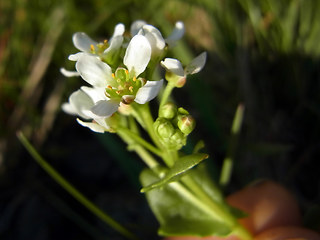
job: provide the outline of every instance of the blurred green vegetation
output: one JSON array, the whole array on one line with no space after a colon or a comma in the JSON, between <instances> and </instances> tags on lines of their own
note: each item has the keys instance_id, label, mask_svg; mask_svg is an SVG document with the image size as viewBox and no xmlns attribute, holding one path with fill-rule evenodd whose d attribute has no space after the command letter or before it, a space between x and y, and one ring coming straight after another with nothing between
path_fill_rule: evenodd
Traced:
<instances>
[{"instance_id":1,"label":"blurred green vegetation","mask_svg":"<svg viewBox=\"0 0 320 240\"><path fill-rule=\"evenodd\" d=\"M200 74L189 78L185 88L173 92L177 102L190 111L197 120L197 127L190 143L203 139L212 158L207 161L213 166L212 173L215 178L228 147L232 119L237 106L241 102L246 107L244 123L236 155L236 164L232 181L226 193L239 188L257 178L271 178L283 183L297 196L303 211L320 202L320 184L318 176L317 162L320 154L320 98L320 43L320 1L304 0L157 0L150 1L136 0L88 0L1 0L0 5L0 199L2 209L6 209L10 198L14 198L23 186L25 180L30 178L30 171L24 171L27 166L34 166L34 162L27 161L15 136L16 130L22 130L32 140L36 147L50 159L57 159L54 164L63 171L66 163L62 160L70 156L71 143L90 148L90 144L102 146L98 154L105 154L116 160L130 182L136 182L138 172L142 167L135 158L127 154L112 152L113 149L121 149L121 143L113 136L93 137L89 130L78 127L73 118L61 112L60 105L66 98L83 83L77 78L67 79L60 74L59 67L74 68L73 63L67 60L68 55L76 52L71 40L73 32L84 31L95 40L111 37L115 24L122 21L128 30L132 21L142 19L158 27L166 37L177 20L184 21L186 29L185 37L169 54L185 63L202 51L207 51L209 56L206 66ZM87 185L83 190L94 196L105 189L96 187L93 194ZM86 162L73 159L69 165L82 164L86 169ZM0 235L9 236L5 227L1 227ZM42 185L43 191L50 191L50 186ZM77 147L77 156L81 156L81 148ZM39 179L46 179L44 175L37 174ZM73 172L66 172L72 180ZM53 186L50 194L58 191Z\"/></svg>"}]
</instances>

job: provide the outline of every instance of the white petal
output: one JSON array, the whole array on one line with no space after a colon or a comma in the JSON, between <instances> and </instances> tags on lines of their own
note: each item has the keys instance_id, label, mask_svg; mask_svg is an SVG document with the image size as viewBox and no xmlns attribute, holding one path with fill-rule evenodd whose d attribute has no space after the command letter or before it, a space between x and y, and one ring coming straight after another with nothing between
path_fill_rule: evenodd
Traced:
<instances>
[{"instance_id":1,"label":"white petal","mask_svg":"<svg viewBox=\"0 0 320 240\"><path fill-rule=\"evenodd\" d=\"M135 36L137 33L138 35L138 33L143 26L147 24L145 21L141 20L136 20L138 21L134 21L131 25L130 30L132 36Z\"/></svg>"},{"instance_id":2,"label":"white petal","mask_svg":"<svg viewBox=\"0 0 320 240\"><path fill-rule=\"evenodd\" d=\"M166 43L167 42L169 46L174 46L175 42L180 39L181 39L184 34L185 31L183 22L179 21L177 23L176 21L175 27L173 31L170 36L166 39Z\"/></svg>"},{"instance_id":3,"label":"white petal","mask_svg":"<svg viewBox=\"0 0 320 240\"><path fill-rule=\"evenodd\" d=\"M116 112L119 106L120 102L121 101L109 100L107 101L103 100L98 102L90 109L96 115L100 117L109 117L114 113Z\"/></svg>"},{"instance_id":4,"label":"white petal","mask_svg":"<svg viewBox=\"0 0 320 240\"><path fill-rule=\"evenodd\" d=\"M116 25L114 31L112 38L118 36L122 36L125 31L125 27L124 24L120 23Z\"/></svg>"},{"instance_id":5,"label":"white petal","mask_svg":"<svg viewBox=\"0 0 320 240\"><path fill-rule=\"evenodd\" d=\"M152 54L155 55L161 54L166 44L165 45L165 41L162 36L160 31L158 29L151 25L144 25L142 29L140 30L139 34L141 34L145 36L148 40L151 46L152 50Z\"/></svg>"},{"instance_id":6,"label":"white petal","mask_svg":"<svg viewBox=\"0 0 320 240\"><path fill-rule=\"evenodd\" d=\"M82 32L78 32L73 35L73 42L75 47L81 51L86 52L90 52L91 45L96 46L97 44L97 42L93 40L86 34Z\"/></svg>"},{"instance_id":7,"label":"white petal","mask_svg":"<svg viewBox=\"0 0 320 240\"><path fill-rule=\"evenodd\" d=\"M110 44L108 48L104 51L104 54L106 54L114 52L120 49L122 45L123 41L123 36L117 36L113 37L110 41Z\"/></svg>"},{"instance_id":8,"label":"white petal","mask_svg":"<svg viewBox=\"0 0 320 240\"><path fill-rule=\"evenodd\" d=\"M102 133L103 133L108 129L106 129L102 126L97 123L93 122L86 122L82 121L79 119L77 119L77 122L81 125L85 127L87 127L91 130L95 132Z\"/></svg>"},{"instance_id":9,"label":"white petal","mask_svg":"<svg viewBox=\"0 0 320 240\"><path fill-rule=\"evenodd\" d=\"M71 77L80 76L80 74L76 71L71 71L67 70L64 68L60 68L60 72L65 76L67 77Z\"/></svg>"},{"instance_id":10,"label":"white petal","mask_svg":"<svg viewBox=\"0 0 320 240\"><path fill-rule=\"evenodd\" d=\"M149 101L150 101L156 97L161 89L163 84L163 80L162 79L159 81L147 81L147 82L144 86L139 89L136 95L135 102L139 103L140 104L144 104Z\"/></svg>"},{"instance_id":11,"label":"white petal","mask_svg":"<svg viewBox=\"0 0 320 240\"><path fill-rule=\"evenodd\" d=\"M146 37L145 37L141 35L135 35L131 40L127 48L124 58L124 63L128 69L130 73L130 75L136 76L136 77L142 73L146 68L150 60L151 54L151 48L149 42Z\"/></svg>"},{"instance_id":12,"label":"white petal","mask_svg":"<svg viewBox=\"0 0 320 240\"><path fill-rule=\"evenodd\" d=\"M80 90L78 90L70 95L69 100L69 102L71 106L72 107L68 109L73 109L76 114L83 118L88 119L91 117L86 114L85 115L85 111L90 109L92 108L94 104L90 97L87 94Z\"/></svg>"},{"instance_id":13,"label":"white petal","mask_svg":"<svg viewBox=\"0 0 320 240\"><path fill-rule=\"evenodd\" d=\"M107 100L110 99L106 97L105 92L105 88L103 87L99 88L95 88L84 86L82 86L81 89L84 92L92 99L94 103L98 103L96 102L103 100Z\"/></svg>"},{"instance_id":14,"label":"white petal","mask_svg":"<svg viewBox=\"0 0 320 240\"><path fill-rule=\"evenodd\" d=\"M103 127L107 130L111 129L109 128L111 127L107 124L108 118L101 118L97 119L94 119L95 122L99 124L99 125Z\"/></svg>"},{"instance_id":15,"label":"white petal","mask_svg":"<svg viewBox=\"0 0 320 240\"><path fill-rule=\"evenodd\" d=\"M185 73L186 75L190 74L194 74L199 72L204 67L206 60L207 54L208 53L204 52L202 53L191 61L186 67L185 69Z\"/></svg>"},{"instance_id":16,"label":"white petal","mask_svg":"<svg viewBox=\"0 0 320 240\"><path fill-rule=\"evenodd\" d=\"M109 65L103 62L96 57L94 56L87 55L85 54L80 57L76 64L76 68L77 70L80 74L83 79L90 84L95 87L105 87L109 85L114 86L116 85L115 81L112 77L112 71Z\"/></svg>"},{"instance_id":17,"label":"white petal","mask_svg":"<svg viewBox=\"0 0 320 240\"><path fill-rule=\"evenodd\" d=\"M86 53L81 52L77 52L79 53L69 55L68 58L70 61L78 61L78 60L81 56L85 54Z\"/></svg>"},{"instance_id":18,"label":"white petal","mask_svg":"<svg viewBox=\"0 0 320 240\"><path fill-rule=\"evenodd\" d=\"M172 58L165 58L162 62L161 60L161 64L165 69L166 67L166 70L171 72L179 76L183 77L184 75L184 70L180 61L176 59Z\"/></svg>"},{"instance_id":19,"label":"white petal","mask_svg":"<svg viewBox=\"0 0 320 240\"><path fill-rule=\"evenodd\" d=\"M63 103L61 107L64 112L71 115L77 115L77 110L69 103Z\"/></svg>"}]
</instances>

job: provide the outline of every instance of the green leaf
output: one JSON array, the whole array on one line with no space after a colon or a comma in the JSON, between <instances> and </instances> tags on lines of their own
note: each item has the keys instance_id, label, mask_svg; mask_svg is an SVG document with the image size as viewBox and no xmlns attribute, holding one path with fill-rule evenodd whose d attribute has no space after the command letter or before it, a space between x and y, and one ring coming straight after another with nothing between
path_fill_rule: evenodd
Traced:
<instances>
[{"instance_id":1,"label":"green leaf","mask_svg":"<svg viewBox=\"0 0 320 240\"><path fill-rule=\"evenodd\" d=\"M186 172L198 164L205 159L208 158L208 154L202 153L198 153L194 154L188 155L177 160L173 167L168 170L164 177L141 189L141 192L146 192L158 187L164 186L164 185L174 181L176 181Z\"/></svg>"},{"instance_id":2,"label":"green leaf","mask_svg":"<svg viewBox=\"0 0 320 240\"><path fill-rule=\"evenodd\" d=\"M160 224L160 227L158 231L159 235L166 236L180 236L184 235L193 236L225 236L231 232L231 229L224 223L216 219L206 208L201 205L201 201L191 194L179 183L172 183L166 185L161 188L157 188L146 193L148 203ZM143 186L148 186L150 183L160 181L156 174L147 169L141 172L140 179Z\"/></svg>"}]
</instances>

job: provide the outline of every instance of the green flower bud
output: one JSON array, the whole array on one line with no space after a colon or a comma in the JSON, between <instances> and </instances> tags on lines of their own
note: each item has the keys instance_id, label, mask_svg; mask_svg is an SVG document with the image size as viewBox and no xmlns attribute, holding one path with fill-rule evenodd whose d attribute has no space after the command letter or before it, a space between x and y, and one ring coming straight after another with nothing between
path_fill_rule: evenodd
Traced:
<instances>
[{"instance_id":1,"label":"green flower bud","mask_svg":"<svg viewBox=\"0 0 320 240\"><path fill-rule=\"evenodd\" d=\"M177 129L170 139L170 141L172 145L177 150L181 149L184 145L186 145L187 138L186 135L185 135L178 129Z\"/></svg>"},{"instance_id":2,"label":"green flower bud","mask_svg":"<svg viewBox=\"0 0 320 240\"><path fill-rule=\"evenodd\" d=\"M182 115L189 115L189 112L185 109L181 107L178 108L178 113Z\"/></svg>"},{"instance_id":3,"label":"green flower bud","mask_svg":"<svg viewBox=\"0 0 320 240\"><path fill-rule=\"evenodd\" d=\"M167 120L163 118L158 118L155 123L155 129L157 133L162 139L166 139L171 137L174 134L175 130L173 126L170 121Z\"/></svg>"},{"instance_id":4,"label":"green flower bud","mask_svg":"<svg viewBox=\"0 0 320 240\"><path fill-rule=\"evenodd\" d=\"M159 117L162 117L168 119L172 119L176 116L177 110L177 106L174 104L170 102L165 104L160 108L159 113Z\"/></svg>"},{"instance_id":5,"label":"green flower bud","mask_svg":"<svg viewBox=\"0 0 320 240\"><path fill-rule=\"evenodd\" d=\"M180 116L178 119L177 125L178 127L181 131L183 133L186 135L190 134L193 130L195 127L195 123L196 125L194 118L190 115L182 115L184 116Z\"/></svg>"}]
</instances>

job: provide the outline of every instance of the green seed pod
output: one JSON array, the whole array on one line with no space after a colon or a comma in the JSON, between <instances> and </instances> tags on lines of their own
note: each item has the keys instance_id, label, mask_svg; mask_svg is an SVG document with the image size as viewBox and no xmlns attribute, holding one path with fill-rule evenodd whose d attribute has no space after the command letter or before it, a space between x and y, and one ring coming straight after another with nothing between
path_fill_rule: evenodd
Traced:
<instances>
[{"instance_id":1,"label":"green seed pod","mask_svg":"<svg viewBox=\"0 0 320 240\"><path fill-rule=\"evenodd\" d=\"M173 103L170 102L165 104L160 108L159 113L159 117L162 117L168 119L172 119L176 116L177 110L177 106Z\"/></svg>"}]
</instances>

